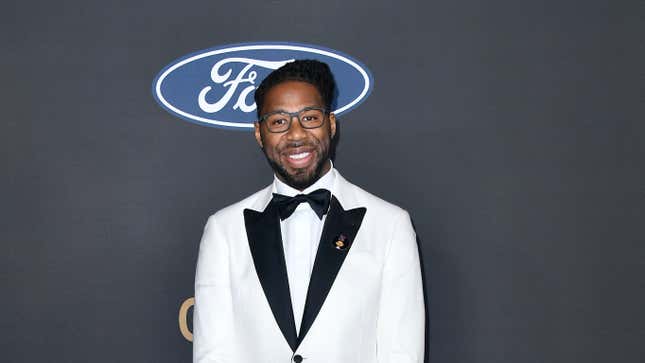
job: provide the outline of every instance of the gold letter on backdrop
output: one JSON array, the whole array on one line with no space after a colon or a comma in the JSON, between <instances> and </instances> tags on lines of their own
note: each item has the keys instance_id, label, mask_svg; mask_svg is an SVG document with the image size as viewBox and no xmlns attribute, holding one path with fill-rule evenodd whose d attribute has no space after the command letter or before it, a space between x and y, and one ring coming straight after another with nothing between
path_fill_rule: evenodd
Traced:
<instances>
[{"instance_id":1,"label":"gold letter on backdrop","mask_svg":"<svg viewBox=\"0 0 645 363\"><path fill-rule=\"evenodd\" d=\"M193 334L188 327L188 310L193 306L195 301L193 296L185 300L180 307L179 312L179 328L181 333L184 337L188 341L192 342L193 338Z\"/></svg>"}]
</instances>

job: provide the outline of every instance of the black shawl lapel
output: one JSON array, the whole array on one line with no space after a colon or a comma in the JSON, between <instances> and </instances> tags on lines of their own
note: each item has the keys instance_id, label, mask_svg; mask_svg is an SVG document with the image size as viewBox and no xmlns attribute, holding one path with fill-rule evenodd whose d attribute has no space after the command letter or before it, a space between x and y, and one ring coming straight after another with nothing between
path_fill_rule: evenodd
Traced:
<instances>
[{"instance_id":1,"label":"black shawl lapel","mask_svg":"<svg viewBox=\"0 0 645 363\"><path fill-rule=\"evenodd\" d=\"M297 346L297 337L289 289L288 280L278 214L274 206L271 202L263 212L259 212L249 209L244 210L245 223L249 244L257 274L276 321L285 338L294 352Z\"/></svg>"},{"instance_id":2,"label":"black shawl lapel","mask_svg":"<svg viewBox=\"0 0 645 363\"><path fill-rule=\"evenodd\" d=\"M367 208L358 208L345 211L336 198L332 197L328 214L324 225L315 260L309 285L298 342L300 344L316 318L328 294L358 231ZM336 249L334 243L342 234L346 243L343 249Z\"/></svg>"}]
</instances>

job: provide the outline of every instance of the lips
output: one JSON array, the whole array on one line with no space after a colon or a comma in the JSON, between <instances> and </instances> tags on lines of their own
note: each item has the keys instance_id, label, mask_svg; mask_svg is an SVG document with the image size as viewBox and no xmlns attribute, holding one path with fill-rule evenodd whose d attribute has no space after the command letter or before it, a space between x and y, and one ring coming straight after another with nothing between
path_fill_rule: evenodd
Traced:
<instances>
[{"instance_id":1,"label":"lips","mask_svg":"<svg viewBox=\"0 0 645 363\"><path fill-rule=\"evenodd\" d=\"M304 168L313 162L314 152L311 150L294 150L288 152L285 154L287 163L294 168Z\"/></svg>"},{"instance_id":2,"label":"lips","mask_svg":"<svg viewBox=\"0 0 645 363\"><path fill-rule=\"evenodd\" d=\"M293 160L299 160L304 158L310 155L312 153L308 152L303 152L296 154L288 155L289 158Z\"/></svg>"}]
</instances>

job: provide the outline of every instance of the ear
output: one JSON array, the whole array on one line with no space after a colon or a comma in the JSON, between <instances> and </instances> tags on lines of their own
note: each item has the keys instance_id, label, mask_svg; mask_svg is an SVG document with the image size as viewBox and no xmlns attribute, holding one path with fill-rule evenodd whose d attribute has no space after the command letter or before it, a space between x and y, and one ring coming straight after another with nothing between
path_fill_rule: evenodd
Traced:
<instances>
[{"instance_id":1,"label":"ear","mask_svg":"<svg viewBox=\"0 0 645 363\"><path fill-rule=\"evenodd\" d=\"M331 138L334 138L336 131L336 118L334 113L330 113L329 115L330 127L331 134Z\"/></svg>"},{"instance_id":2,"label":"ear","mask_svg":"<svg viewBox=\"0 0 645 363\"><path fill-rule=\"evenodd\" d=\"M254 123L254 133L256 140L260 147L261 148L263 148L263 144L262 140L260 127L261 127L260 123L257 121L255 122Z\"/></svg>"}]
</instances>

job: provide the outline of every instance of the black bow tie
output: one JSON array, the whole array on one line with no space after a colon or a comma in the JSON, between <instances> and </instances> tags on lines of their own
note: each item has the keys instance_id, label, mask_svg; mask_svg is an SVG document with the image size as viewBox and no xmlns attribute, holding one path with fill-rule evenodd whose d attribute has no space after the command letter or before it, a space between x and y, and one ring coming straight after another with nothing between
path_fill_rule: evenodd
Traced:
<instances>
[{"instance_id":1,"label":"black bow tie","mask_svg":"<svg viewBox=\"0 0 645 363\"><path fill-rule=\"evenodd\" d=\"M281 220L284 220L292 214L300 203L304 202L308 202L312 209L318 216L320 220L327 211L329 207L331 194L329 190L323 189L319 189L307 194L299 194L293 197L289 197L284 195L273 193L273 197L272 202L277 205L279 214Z\"/></svg>"}]
</instances>

